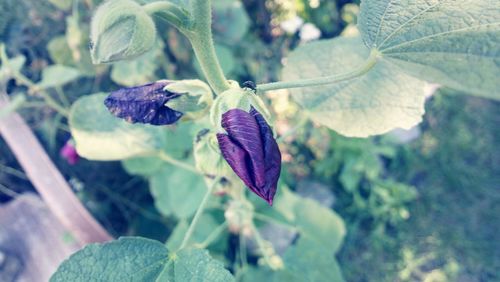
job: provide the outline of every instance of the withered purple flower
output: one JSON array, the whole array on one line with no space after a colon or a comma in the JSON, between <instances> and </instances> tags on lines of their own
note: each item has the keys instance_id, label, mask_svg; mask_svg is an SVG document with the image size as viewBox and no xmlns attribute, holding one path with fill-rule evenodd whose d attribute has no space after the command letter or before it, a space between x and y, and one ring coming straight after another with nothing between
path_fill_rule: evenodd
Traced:
<instances>
[{"instance_id":1,"label":"withered purple flower","mask_svg":"<svg viewBox=\"0 0 500 282\"><path fill-rule=\"evenodd\" d=\"M175 123L182 117L183 113L174 110L166 106L166 102L181 95L164 90L163 89L171 82L166 80L163 80L140 86L120 89L111 93L106 99L104 103L111 113L117 117L124 119L131 123L145 123L155 125L163 125Z\"/></svg>"},{"instance_id":2,"label":"withered purple flower","mask_svg":"<svg viewBox=\"0 0 500 282\"><path fill-rule=\"evenodd\" d=\"M249 189L272 205L273 199L277 189L277 183L280 175L281 165L281 154L271 129L261 114L252 107L249 113L240 109L232 109L223 114L221 124L228 134L217 134L218 142L223 156L233 170Z\"/></svg>"}]
</instances>

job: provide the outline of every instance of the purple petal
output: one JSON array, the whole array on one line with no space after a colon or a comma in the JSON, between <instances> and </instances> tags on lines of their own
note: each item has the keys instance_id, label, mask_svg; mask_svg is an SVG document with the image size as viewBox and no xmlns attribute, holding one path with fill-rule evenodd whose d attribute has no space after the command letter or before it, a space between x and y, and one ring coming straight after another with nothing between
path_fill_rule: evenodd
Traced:
<instances>
[{"instance_id":1,"label":"purple petal","mask_svg":"<svg viewBox=\"0 0 500 282\"><path fill-rule=\"evenodd\" d=\"M244 151L248 153L249 157L246 162L246 166L249 171L249 174L252 178L253 187L261 187L265 186L266 182L264 163L264 156L263 145L261 140L259 127L254 117L250 114L240 109L232 109L222 115L222 127L226 130L232 141L241 147Z\"/></svg>"},{"instance_id":2,"label":"purple petal","mask_svg":"<svg viewBox=\"0 0 500 282\"><path fill-rule=\"evenodd\" d=\"M233 109L223 114L222 121L222 127L226 130L228 134L217 134L219 145L223 156L237 175L238 175L249 189L272 205L273 199L277 189L277 183L279 178L281 167L281 155L271 129L261 114L252 108L249 113L239 109Z\"/></svg>"},{"instance_id":3,"label":"purple petal","mask_svg":"<svg viewBox=\"0 0 500 282\"><path fill-rule=\"evenodd\" d=\"M265 199L272 205L272 202L277 189L277 185L279 178L281 170L281 155L278 144L274 138L272 130L265 120L261 114L252 107L250 113L256 120L259 127L263 145L264 147L265 171L266 175L266 186L262 189L265 195Z\"/></svg>"},{"instance_id":4,"label":"purple petal","mask_svg":"<svg viewBox=\"0 0 500 282\"><path fill-rule=\"evenodd\" d=\"M138 122L156 125L162 125L174 123L181 118L183 114L164 105L169 100L178 97L178 94L162 90L170 82L166 81L159 81L141 86L120 89L111 93L106 99L104 103L112 114L129 122L134 123Z\"/></svg>"}]
</instances>

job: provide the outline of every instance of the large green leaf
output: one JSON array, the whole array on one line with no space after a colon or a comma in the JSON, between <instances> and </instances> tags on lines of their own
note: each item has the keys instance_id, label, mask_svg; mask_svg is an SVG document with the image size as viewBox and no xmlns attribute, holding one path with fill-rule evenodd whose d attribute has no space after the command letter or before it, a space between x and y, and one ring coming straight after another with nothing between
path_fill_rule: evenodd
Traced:
<instances>
[{"instance_id":1,"label":"large green leaf","mask_svg":"<svg viewBox=\"0 0 500 282\"><path fill-rule=\"evenodd\" d=\"M366 45L370 48L377 48L382 54L382 58L389 62L400 66L406 71L420 78L468 92L484 96L500 99L500 80L498 76L500 72L500 1L496 0L415 0L411 1L375 0L363 0L361 7L361 13L359 19L359 27Z\"/></svg>"},{"instance_id":2,"label":"large green leaf","mask_svg":"<svg viewBox=\"0 0 500 282\"><path fill-rule=\"evenodd\" d=\"M162 148L164 141L163 128L147 125L131 124L117 118L110 114L104 105L104 100L107 94L94 94L80 98L74 103L71 109L69 120L72 135L76 142L76 148L79 155L85 158L93 160L121 160L133 157L150 154Z\"/></svg>"},{"instance_id":3,"label":"large green leaf","mask_svg":"<svg viewBox=\"0 0 500 282\"><path fill-rule=\"evenodd\" d=\"M304 108L313 120L334 130L346 136L361 137L385 133L395 128L410 128L419 123L424 112L424 82L405 74L398 67L381 60L366 74L360 77L349 81L323 86L292 89L291 93L294 100ZM292 80L339 74L352 70L354 66L362 65L371 52L363 45L360 38L339 38L331 40L318 41L301 46L292 52L284 69L284 80Z\"/></svg>"},{"instance_id":4,"label":"large green leaf","mask_svg":"<svg viewBox=\"0 0 500 282\"><path fill-rule=\"evenodd\" d=\"M282 215L289 223L297 228L300 234L301 238L320 244L323 248L332 254L338 251L341 245L346 232L344 222L335 212L328 208L322 206L316 201L309 199L301 198L289 190L284 187L280 187L280 196L275 200L274 209Z\"/></svg>"},{"instance_id":5,"label":"large green leaf","mask_svg":"<svg viewBox=\"0 0 500 282\"><path fill-rule=\"evenodd\" d=\"M215 281L234 281L230 273L224 269L221 263L212 259L206 250L194 249L184 249L176 253L170 253L164 245L157 241L136 237L125 237L112 242L101 244L91 244L76 253L63 263L52 277L50 282L67 281L79 282L94 281L142 281L146 282L155 281Z\"/></svg>"},{"instance_id":6,"label":"large green leaf","mask_svg":"<svg viewBox=\"0 0 500 282\"><path fill-rule=\"evenodd\" d=\"M207 190L203 177L185 169L175 167L171 165L165 164L165 166L150 178L150 189L155 201L155 205L162 214L167 216L174 215L179 218L188 218L194 214Z\"/></svg>"},{"instance_id":7,"label":"large green leaf","mask_svg":"<svg viewBox=\"0 0 500 282\"><path fill-rule=\"evenodd\" d=\"M326 281L339 282L344 281L340 268L333 254L322 246L316 242L307 242L301 238L295 245L288 248L283 257L285 268L282 270L276 273L273 281L302 282Z\"/></svg>"}]
</instances>

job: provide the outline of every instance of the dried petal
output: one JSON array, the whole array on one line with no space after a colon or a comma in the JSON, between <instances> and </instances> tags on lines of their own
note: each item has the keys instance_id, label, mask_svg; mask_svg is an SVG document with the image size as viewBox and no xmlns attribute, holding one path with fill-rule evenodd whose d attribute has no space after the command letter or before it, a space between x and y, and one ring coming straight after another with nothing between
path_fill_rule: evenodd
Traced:
<instances>
[{"instance_id":1,"label":"dried petal","mask_svg":"<svg viewBox=\"0 0 500 282\"><path fill-rule=\"evenodd\" d=\"M152 83L135 87L125 88L112 92L106 99L104 103L111 113L117 117L122 118L131 123L145 123L155 125L163 125L175 123L182 117L182 113L165 106L166 102L179 96L178 94L162 90L170 83L167 81L160 81Z\"/></svg>"},{"instance_id":2,"label":"dried petal","mask_svg":"<svg viewBox=\"0 0 500 282\"><path fill-rule=\"evenodd\" d=\"M271 129L259 112L252 108L250 113L244 111L240 109L232 109L223 114L221 124L228 134L217 134L219 145L223 156L234 171L253 192L271 204L275 195L281 167L281 155L277 144L273 137Z\"/></svg>"}]
</instances>

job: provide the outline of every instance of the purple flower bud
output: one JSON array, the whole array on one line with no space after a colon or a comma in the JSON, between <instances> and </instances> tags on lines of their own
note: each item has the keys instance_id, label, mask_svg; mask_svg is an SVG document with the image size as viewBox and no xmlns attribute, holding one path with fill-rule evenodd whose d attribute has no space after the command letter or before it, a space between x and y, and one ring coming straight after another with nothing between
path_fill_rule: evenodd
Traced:
<instances>
[{"instance_id":1,"label":"purple flower bud","mask_svg":"<svg viewBox=\"0 0 500 282\"><path fill-rule=\"evenodd\" d=\"M128 122L133 123L145 123L155 125L164 125L174 123L180 119L183 114L170 108L165 105L167 101L178 97L180 94L170 92L162 89L171 82L164 80L140 86L120 89L111 93L106 99L104 103L111 113L117 117L124 119Z\"/></svg>"},{"instance_id":2,"label":"purple flower bud","mask_svg":"<svg viewBox=\"0 0 500 282\"><path fill-rule=\"evenodd\" d=\"M228 134L217 134L218 142L223 156L233 170L249 189L272 205L273 200L276 190L281 168L281 154L270 127L266 122L262 115L252 107L249 113L240 109L232 109L223 114L221 124Z\"/></svg>"},{"instance_id":3,"label":"purple flower bud","mask_svg":"<svg viewBox=\"0 0 500 282\"><path fill-rule=\"evenodd\" d=\"M72 141L73 140L68 140L64 146L60 149L60 156L64 158L70 165L74 165L78 162L79 158L79 156L76 150Z\"/></svg>"}]
</instances>

